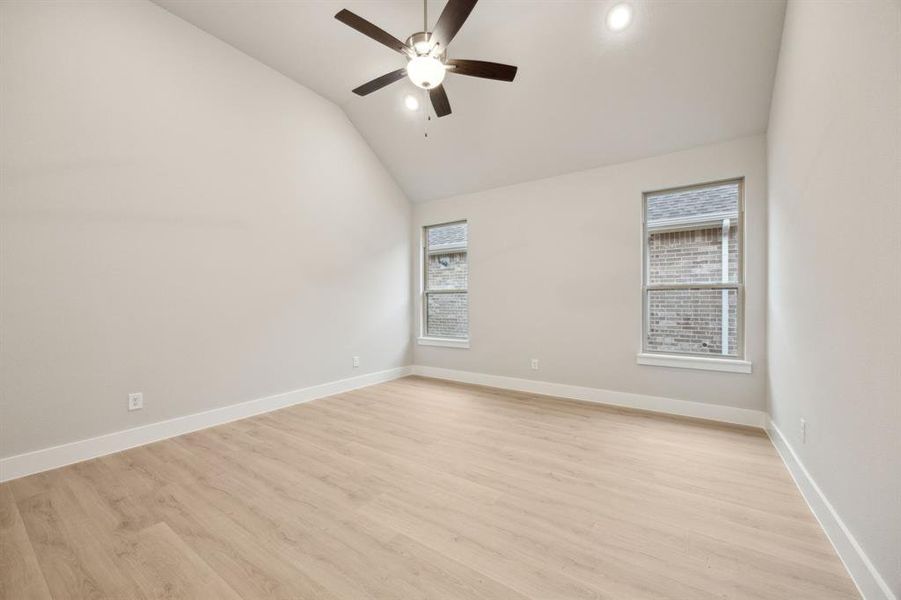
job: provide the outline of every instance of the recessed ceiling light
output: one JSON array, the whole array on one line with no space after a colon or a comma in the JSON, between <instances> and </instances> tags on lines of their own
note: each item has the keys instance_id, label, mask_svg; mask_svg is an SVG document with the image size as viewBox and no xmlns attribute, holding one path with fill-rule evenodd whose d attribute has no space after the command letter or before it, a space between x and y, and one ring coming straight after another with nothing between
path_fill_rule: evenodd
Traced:
<instances>
[{"instance_id":1,"label":"recessed ceiling light","mask_svg":"<svg viewBox=\"0 0 901 600\"><path fill-rule=\"evenodd\" d=\"M415 96L411 95L407 95L404 100L404 105L405 103L406 108L412 111L418 110L419 106L419 100Z\"/></svg>"},{"instance_id":2,"label":"recessed ceiling light","mask_svg":"<svg viewBox=\"0 0 901 600\"><path fill-rule=\"evenodd\" d=\"M606 22L608 28L613 31L621 31L628 27L632 19L632 9L630 5L626 4L617 4L607 13Z\"/></svg>"}]
</instances>

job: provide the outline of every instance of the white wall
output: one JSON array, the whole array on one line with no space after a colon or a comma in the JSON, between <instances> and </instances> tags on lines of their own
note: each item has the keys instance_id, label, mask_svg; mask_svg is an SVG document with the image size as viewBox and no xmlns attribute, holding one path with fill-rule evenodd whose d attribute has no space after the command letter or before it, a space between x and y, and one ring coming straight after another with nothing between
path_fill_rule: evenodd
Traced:
<instances>
[{"instance_id":1,"label":"white wall","mask_svg":"<svg viewBox=\"0 0 901 600\"><path fill-rule=\"evenodd\" d=\"M885 582L883 590L865 577L862 585L869 598L881 598L888 587L901 598L901 312L901 61L901 8L892 0L857 2L791 2L788 8L768 136L769 186L769 293L768 304L769 402L773 420ZM807 442L801 442L799 419L807 419Z\"/></svg>"},{"instance_id":2,"label":"white wall","mask_svg":"<svg viewBox=\"0 0 901 600\"><path fill-rule=\"evenodd\" d=\"M2 97L2 388L0 457L15 454L333 380L410 363L409 203L338 107L149 2L2 3ZM127 413L126 398L130 391L144 392L145 410ZM351 369L352 354L363 357L360 369Z\"/></svg>"},{"instance_id":3,"label":"white wall","mask_svg":"<svg viewBox=\"0 0 901 600\"><path fill-rule=\"evenodd\" d=\"M765 353L766 182L764 137L758 136L697 149L420 204L414 207L414 236L422 226L465 218L469 221L470 293L470 349L417 346L414 351L415 364L568 384L758 410L764 409ZM746 177L746 355L753 363L753 374L722 373L638 365L635 360L641 344L641 216L642 192L742 176ZM529 369L532 356L540 360L540 371ZM418 250L414 250L413 264L419 269Z\"/></svg>"}]
</instances>

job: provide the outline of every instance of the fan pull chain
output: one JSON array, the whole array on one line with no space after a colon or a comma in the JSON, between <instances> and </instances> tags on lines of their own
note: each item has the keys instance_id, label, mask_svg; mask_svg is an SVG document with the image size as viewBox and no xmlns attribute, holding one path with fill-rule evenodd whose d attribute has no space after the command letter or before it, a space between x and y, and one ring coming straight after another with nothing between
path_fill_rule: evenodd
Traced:
<instances>
[{"instance_id":1,"label":"fan pull chain","mask_svg":"<svg viewBox=\"0 0 901 600\"><path fill-rule=\"evenodd\" d=\"M424 109L425 120L424 125L424 136L427 140L429 136L428 130L431 119L431 116L429 112L430 103L430 99L427 90L423 90L422 94L424 99L422 105Z\"/></svg>"}]
</instances>

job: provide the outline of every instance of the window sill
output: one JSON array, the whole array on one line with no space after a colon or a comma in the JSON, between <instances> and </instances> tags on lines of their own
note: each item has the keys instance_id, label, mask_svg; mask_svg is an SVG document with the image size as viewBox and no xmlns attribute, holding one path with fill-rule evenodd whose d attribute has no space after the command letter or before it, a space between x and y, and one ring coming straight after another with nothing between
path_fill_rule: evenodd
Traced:
<instances>
[{"instance_id":1,"label":"window sill","mask_svg":"<svg viewBox=\"0 0 901 600\"><path fill-rule=\"evenodd\" d=\"M419 337L417 341L419 345L455 348L462 348L466 349L470 348L469 339L431 338L433 337Z\"/></svg>"},{"instance_id":2,"label":"window sill","mask_svg":"<svg viewBox=\"0 0 901 600\"><path fill-rule=\"evenodd\" d=\"M642 365L694 369L713 371L741 373L748 374L752 372L752 362L743 360L701 357L646 353L638 353L637 358L637 364Z\"/></svg>"}]
</instances>

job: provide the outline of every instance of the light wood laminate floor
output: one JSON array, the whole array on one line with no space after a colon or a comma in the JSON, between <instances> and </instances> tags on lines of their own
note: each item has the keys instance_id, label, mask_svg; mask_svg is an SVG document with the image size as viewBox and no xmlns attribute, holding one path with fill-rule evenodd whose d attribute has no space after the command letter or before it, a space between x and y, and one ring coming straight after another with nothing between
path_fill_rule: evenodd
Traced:
<instances>
[{"instance_id":1,"label":"light wood laminate floor","mask_svg":"<svg viewBox=\"0 0 901 600\"><path fill-rule=\"evenodd\" d=\"M411 377L267 414L0 485L0 596L12 600L33 598L356 599L661 599L765 598L786 600L856 598L855 588L763 432L570 401Z\"/></svg>"}]
</instances>

